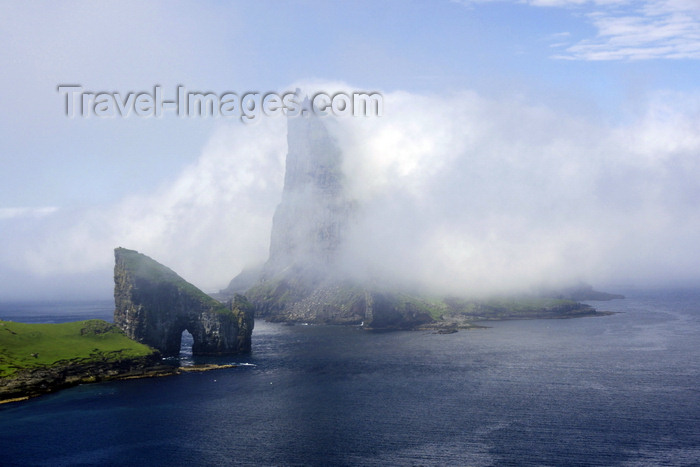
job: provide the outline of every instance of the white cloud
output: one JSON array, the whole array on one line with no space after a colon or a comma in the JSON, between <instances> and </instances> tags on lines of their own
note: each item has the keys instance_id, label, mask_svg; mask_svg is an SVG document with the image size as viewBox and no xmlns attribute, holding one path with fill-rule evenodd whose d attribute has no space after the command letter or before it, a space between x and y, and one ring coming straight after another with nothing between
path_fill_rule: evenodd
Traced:
<instances>
[{"instance_id":1,"label":"white cloud","mask_svg":"<svg viewBox=\"0 0 700 467\"><path fill-rule=\"evenodd\" d=\"M536 7L569 8L578 14L582 14L596 30L595 36L582 39L572 42L561 42L561 34L556 38L557 42L554 46L563 50L553 58L580 60L637 60L660 59L700 59L700 3L693 0L642 0L638 1L624 0L463 0L456 2L472 7L482 3L505 2L525 4Z\"/></svg>"},{"instance_id":2,"label":"white cloud","mask_svg":"<svg viewBox=\"0 0 700 467\"><path fill-rule=\"evenodd\" d=\"M387 117L378 122L346 121L353 129L340 136L349 159L348 172L356 193L363 201L359 225L351 238L348 257L353 271L406 282L422 282L444 291L476 292L523 289L542 283L561 284L576 281L647 281L696 277L694 264L699 259L693 244L700 235L700 219L696 219L692 200L700 193L700 140L695 129L700 125L700 100L678 95L673 100L685 99L685 106L677 108L666 94L650 102L648 112L630 126L609 128L526 103L488 100L472 93L430 98L401 93L386 96Z\"/></svg>"},{"instance_id":3,"label":"white cloud","mask_svg":"<svg viewBox=\"0 0 700 467\"><path fill-rule=\"evenodd\" d=\"M0 252L0 261L4 266L39 276L82 274L97 271L111 281L110 269L113 264L112 249L119 246L138 250L165 264L206 290L216 290L248 263L258 260L267 253L272 214L280 196L286 147L284 122L280 119L267 119L254 126L235 125L222 126L213 136L196 163L189 167L173 182L145 196L131 196L113 206L83 211L63 210L42 219L25 219L8 226L0 234L4 244L10 247Z\"/></svg>"},{"instance_id":4,"label":"white cloud","mask_svg":"<svg viewBox=\"0 0 700 467\"><path fill-rule=\"evenodd\" d=\"M559 58L590 60L631 60L654 59L700 59L700 5L693 2L666 0L648 0L637 2L595 2L595 8L586 15L597 31L595 37L582 40L575 44L568 46ZM532 2L541 6L564 6L562 5L545 5L549 2Z\"/></svg>"},{"instance_id":5,"label":"white cloud","mask_svg":"<svg viewBox=\"0 0 700 467\"><path fill-rule=\"evenodd\" d=\"M490 99L468 91L433 97L398 91L385 95L385 117L327 120L343 149L348 191L359 201L358 223L348 231L347 268L354 273L409 283L425 283L446 292L483 292L585 280L597 284L608 281L653 283L659 281L698 280L700 224L696 207L700 194L700 96L677 93L657 93L633 123L612 128L528 102ZM100 210L74 211L63 209L41 218L21 217L5 219L1 236L0 265L25 277L78 274L104 277L103 285L111 282L112 248L119 246L136 249L162 262L207 291L223 287L244 265L266 259L273 211L281 196L286 139L285 120L268 118L255 125L221 126L197 161L173 181L147 195L133 196Z\"/></svg>"}]
</instances>

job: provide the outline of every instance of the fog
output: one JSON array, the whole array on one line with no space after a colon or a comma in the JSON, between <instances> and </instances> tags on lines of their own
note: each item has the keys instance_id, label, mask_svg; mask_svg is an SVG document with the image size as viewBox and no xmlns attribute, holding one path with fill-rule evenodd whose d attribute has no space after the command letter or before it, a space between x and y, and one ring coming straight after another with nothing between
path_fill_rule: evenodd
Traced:
<instances>
[{"instance_id":1,"label":"fog","mask_svg":"<svg viewBox=\"0 0 700 467\"><path fill-rule=\"evenodd\" d=\"M466 90L427 95L398 91L384 93L384 117L328 118L324 121L342 149L347 197L357 201L357 219L346 233L341 263L343 270L357 278L424 286L442 293L473 294L530 290L543 285L558 286L584 281L597 287L691 285L698 282L700 223L697 205L700 195L700 95L657 93L614 122L590 114L510 97L501 99ZM80 209L52 209L0 212L1 297L110 297L112 284L113 248L119 246L139 250L171 268L207 292L223 288L243 267L267 260L273 212L281 197L286 149L286 119L264 117L251 126L222 120L195 162L171 180L110 205Z\"/></svg>"},{"instance_id":2,"label":"fog","mask_svg":"<svg viewBox=\"0 0 700 467\"><path fill-rule=\"evenodd\" d=\"M444 97L423 97L406 94L391 94L386 105L388 117L380 122L352 120L346 124L353 129L338 134L346 151L347 170L352 188L364 206L364 216L353 239L351 255L360 271L368 268L395 279L425 283L447 292L499 292L529 289L538 285L557 286L583 281L596 285L692 283L698 279L697 267L700 218L697 213L700 188L698 99L687 96L668 96L649 102L646 110L627 124L610 127L538 105L486 99L468 91Z\"/></svg>"}]
</instances>

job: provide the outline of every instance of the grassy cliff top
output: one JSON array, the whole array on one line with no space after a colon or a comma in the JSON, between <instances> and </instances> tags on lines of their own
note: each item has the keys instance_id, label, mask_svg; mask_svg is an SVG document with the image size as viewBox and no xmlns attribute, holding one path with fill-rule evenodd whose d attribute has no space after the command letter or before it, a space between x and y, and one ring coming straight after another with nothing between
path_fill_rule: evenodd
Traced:
<instances>
[{"instance_id":1,"label":"grassy cliff top","mask_svg":"<svg viewBox=\"0 0 700 467\"><path fill-rule=\"evenodd\" d=\"M94 361L117 361L125 359L153 355L153 349L130 339L114 325L104 320L92 320L53 324L29 324L0 320L0 377L8 377L20 370L40 368L68 362L83 363Z\"/></svg>"},{"instance_id":2,"label":"grassy cliff top","mask_svg":"<svg viewBox=\"0 0 700 467\"><path fill-rule=\"evenodd\" d=\"M183 292L205 304L211 306L213 310L220 312L229 312L227 307L184 279L172 270L149 257L136 251L119 247L115 249L115 258L118 266L121 264L133 277L155 283L165 283L173 285Z\"/></svg>"}]
</instances>

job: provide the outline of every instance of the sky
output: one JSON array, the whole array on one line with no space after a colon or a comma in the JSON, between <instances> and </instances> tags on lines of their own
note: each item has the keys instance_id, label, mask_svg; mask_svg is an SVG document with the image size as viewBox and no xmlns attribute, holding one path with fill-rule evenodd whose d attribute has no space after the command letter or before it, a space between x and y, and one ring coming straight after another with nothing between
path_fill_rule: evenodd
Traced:
<instances>
[{"instance_id":1,"label":"sky","mask_svg":"<svg viewBox=\"0 0 700 467\"><path fill-rule=\"evenodd\" d=\"M60 85L80 85L85 92L140 93L160 86L167 97L175 96L178 84L196 92L287 93L299 87L309 92L380 92L384 99L382 117L330 117L328 124L343 148L348 193L362 205L362 215L348 235L348 266L358 274L379 274L401 281L425 283L445 292L505 291L586 281L597 287L697 285L700 278L700 214L700 3L692 0L468 0L322 2L324 1L0 2L0 300L112 297L113 248L120 246L138 250L167 265L207 292L223 288L243 267L266 260L272 215L282 193L287 122L281 117L262 117L251 123L228 117L180 117L171 112L159 117L67 117Z\"/></svg>"}]
</instances>

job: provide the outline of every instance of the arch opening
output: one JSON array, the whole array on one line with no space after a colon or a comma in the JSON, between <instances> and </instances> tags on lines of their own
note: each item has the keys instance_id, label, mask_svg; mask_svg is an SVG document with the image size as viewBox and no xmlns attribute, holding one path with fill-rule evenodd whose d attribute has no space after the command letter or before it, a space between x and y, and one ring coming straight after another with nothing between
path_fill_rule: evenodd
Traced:
<instances>
[{"instance_id":1,"label":"arch opening","mask_svg":"<svg viewBox=\"0 0 700 467\"><path fill-rule=\"evenodd\" d=\"M179 355L180 365L183 366L191 365L194 363L193 358L193 354L192 349L194 341L193 335L186 329L181 332L180 347Z\"/></svg>"}]
</instances>

